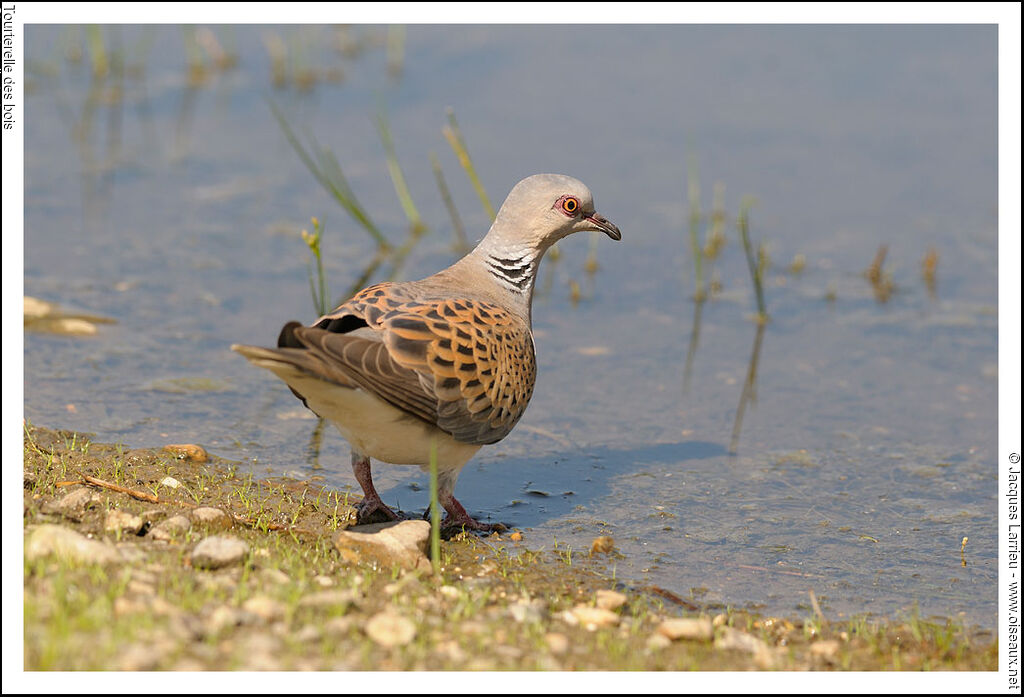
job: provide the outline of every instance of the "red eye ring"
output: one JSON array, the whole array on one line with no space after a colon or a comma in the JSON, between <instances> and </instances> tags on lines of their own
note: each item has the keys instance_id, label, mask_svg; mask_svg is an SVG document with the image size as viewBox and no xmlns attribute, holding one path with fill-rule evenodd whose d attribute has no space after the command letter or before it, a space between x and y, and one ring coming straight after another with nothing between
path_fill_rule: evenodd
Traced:
<instances>
[{"instance_id":1,"label":"red eye ring","mask_svg":"<svg viewBox=\"0 0 1024 697\"><path fill-rule=\"evenodd\" d=\"M578 212L580 205L578 200L574 197L566 197L562 202L562 210L568 214L574 215Z\"/></svg>"}]
</instances>

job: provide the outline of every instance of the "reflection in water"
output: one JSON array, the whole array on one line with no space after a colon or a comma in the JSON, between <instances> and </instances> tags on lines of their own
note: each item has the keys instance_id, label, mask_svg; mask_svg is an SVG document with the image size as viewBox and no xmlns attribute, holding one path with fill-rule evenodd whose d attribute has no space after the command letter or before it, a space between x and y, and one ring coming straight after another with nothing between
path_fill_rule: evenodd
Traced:
<instances>
[{"instance_id":1,"label":"reflection in water","mask_svg":"<svg viewBox=\"0 0 1024 697\"><path fill-rule=\"evenodd\" d=\"M322 469L319 460L322 447L325 419L322 417L317 417L317 422L310 435L310 439L307 448L307 461L311 469L316 470Z\"/></svg>"},{"instance_id":2,"label":"reflection in water","mask_svg":"<svg viewBox=\"0 0 1024 697\"><path fill-rule=\"evenodd\" d=\"M730 455L736 455L744 415L747 404L757 400L756 388L757 372L761 349L766 323L759 321L757 327L746 378L744 384L733 427L729 450Z\"/></svg>"},{"instance_id":3,"label":"reflection in water","mask_svg":"<svg viewBox=\"0 0 1024 697\"><path fill-rule=\"evenodd\" d=\"M695 308L693 322L684 367L682 391L684 395L688 392L691 381L693 363L699 341L701 320L704 303L704 299L697 299L695 303Z\"/></svg>"}]
</instances>

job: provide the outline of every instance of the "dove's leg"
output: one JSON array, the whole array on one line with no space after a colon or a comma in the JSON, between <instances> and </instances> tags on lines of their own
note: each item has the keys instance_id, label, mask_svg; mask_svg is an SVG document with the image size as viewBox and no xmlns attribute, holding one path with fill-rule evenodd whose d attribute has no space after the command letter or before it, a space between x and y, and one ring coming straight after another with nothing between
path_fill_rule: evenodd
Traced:
<instances>
[{"instance_id":1,"label":"dove's leg","mask_svg":"<svg viewBox=\"0 0 1024 697\"><path fill-rule=\"evenodd\" d=\"M401 519L399 515L392 511L383 503L372 482L370 458L352 449L352 465L354 474L363 491L364 497L357 510L357 524L378 523Z\"/></svg>"},{"instance_id":2,"label":"dove's leg","mask_svg":"<svg viewBox=\"0 0 1024 697\"><path fill-rule=\"evenodd\" d=\"M489 524L482 523L472 518L462 505L453 495L453 491L459 470L449 471L439 473L438 492L438 498L440 503L448 513L442 523L442 528L463 528L467 530L474 530L487 532L507 530L501 523Z\"/></svg>"}]
</instances>

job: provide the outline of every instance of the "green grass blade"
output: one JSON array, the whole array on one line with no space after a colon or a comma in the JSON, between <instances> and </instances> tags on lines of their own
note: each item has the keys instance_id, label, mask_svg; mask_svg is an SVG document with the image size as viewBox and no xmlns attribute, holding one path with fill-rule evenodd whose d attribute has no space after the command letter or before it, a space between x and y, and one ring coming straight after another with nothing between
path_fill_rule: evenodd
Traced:
<instances>
[{"instance_id":1,"label":"green grass blade","mask_svg":"<svg viewBox=\"0 0 1024 697\"><path fill-rule=\"evenodd\" d=\"M388 168L397 196L413 230L425 231L427 227L423 221L413 201L405 178L395 152L394 144L386 114L382 107L376 118L376 124L385 152Z\"/></svg>"},{"instance_id":2,"label":"green grass blade","mask_svg":"<svg viewBox=\"0 0 1024 697\"><path fill-rule=\"evenodd\" d=\"M431 555L431 562L434 575L440 575L440 523L441 519L438 488L438 474L437 451L436 443L432 441L429 456L430 478L430 505L431 531L430 535Z\"/></svg>"},{"instance_id":3,"label":"green grass blade","mask_svg":"<svg viewBox=\"0 0 1024 697\"><path fill-rule=\"evenodd\" d=\"M443 134L458 158L460 163L470 180L485 210L492 222L496 216L494 208L476 172L455 117L454 112L450 107L447 111L448 123L442 130Z\"/></svg>"}]
</instances>

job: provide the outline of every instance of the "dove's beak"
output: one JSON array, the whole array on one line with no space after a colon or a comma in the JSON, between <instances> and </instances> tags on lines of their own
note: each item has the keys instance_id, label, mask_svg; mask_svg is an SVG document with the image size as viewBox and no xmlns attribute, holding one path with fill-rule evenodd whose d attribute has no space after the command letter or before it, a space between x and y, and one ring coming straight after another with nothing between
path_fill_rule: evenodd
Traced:
<instances>
[{"instance_id":1,"label":"dove's beak","mask_svg":"<svg viewBox=\"0 0 1024 697\"><path fill-rule=\"evenodd\" d=\"M590 229L603 232L609 236L612 240L621 240L621 233L618 227L600 214L595 212L585 218L594 226Z\"/></svg>"}]
</instances>

